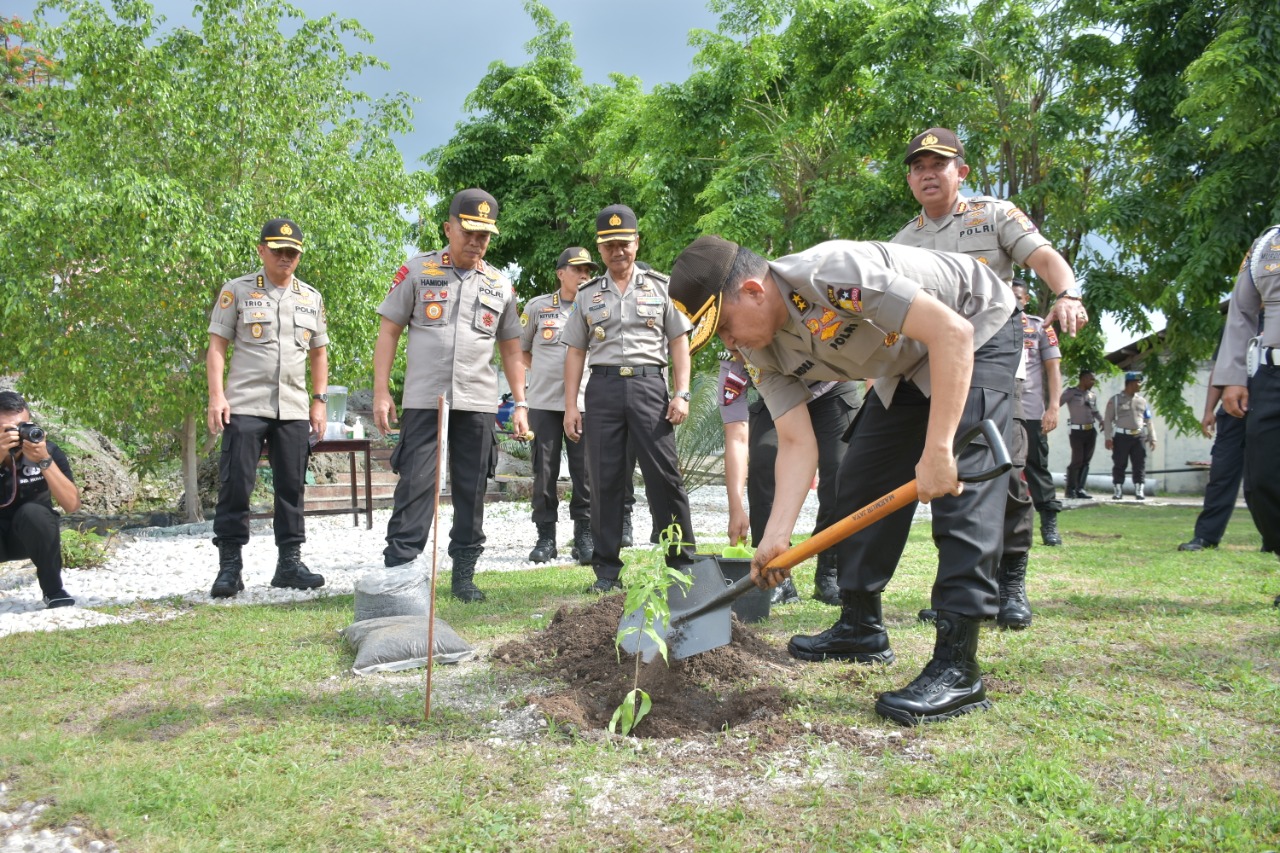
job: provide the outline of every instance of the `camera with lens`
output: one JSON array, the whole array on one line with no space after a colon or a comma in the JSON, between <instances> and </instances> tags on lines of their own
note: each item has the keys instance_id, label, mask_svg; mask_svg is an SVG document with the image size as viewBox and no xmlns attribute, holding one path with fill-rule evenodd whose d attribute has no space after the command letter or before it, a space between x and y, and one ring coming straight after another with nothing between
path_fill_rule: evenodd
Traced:
<instances>
[{"instance_id":1,"label":"camera with lens","mask_svg":"<svg viewBox=\"0 0 1280 853\"><path fill-rule=\"evenodd\" d=\"M32 443L39 443L45 440L46 434L45 430L33 422L24 422L12 427L8 427L8 429L17 431L21 441Z\"/></svg>"}]
</instances>

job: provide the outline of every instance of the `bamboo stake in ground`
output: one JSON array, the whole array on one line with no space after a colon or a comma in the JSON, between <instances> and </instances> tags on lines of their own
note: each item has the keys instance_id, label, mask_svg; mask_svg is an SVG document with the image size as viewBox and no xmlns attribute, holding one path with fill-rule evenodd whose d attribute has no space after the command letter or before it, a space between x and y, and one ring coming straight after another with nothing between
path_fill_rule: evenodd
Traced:
<instances>
[{"instance_id":1,"label":"bamboo stake in ground","mask_svg":"<svg viewBox=\"0 0 1280 853\"><path fill-rule=\"evenodd\" d=\"M444 466L447 460L448 404L444 395L439 395L438 401L437 465L435 485L435 510L433 518L431 536L432 554L427 633L427 654L424 699L424 720L429 720L431 711L431 694L434 653L434 612L436 596L436 578L438 573L439 541L439 511L441 498Z\"/></svg>"}]
</instances>

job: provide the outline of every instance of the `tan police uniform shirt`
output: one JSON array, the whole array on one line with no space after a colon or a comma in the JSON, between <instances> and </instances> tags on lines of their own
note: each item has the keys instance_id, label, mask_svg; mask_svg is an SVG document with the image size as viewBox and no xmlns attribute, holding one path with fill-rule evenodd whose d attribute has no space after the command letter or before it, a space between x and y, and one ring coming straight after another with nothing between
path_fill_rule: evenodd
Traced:
<instances>
[{"instance_id":1,"label":"tan police uniform shirt","mask_svg":"<svg viewBox=\"0 0 1280 853\"><path fill-rule=\"evenodd\" d=\"M1150 406L1141 394L1128 395L1120 393L1112 396L1106 406L1103 425L1106 438L1113 439L1116 430L1127 430L1129 434L1140 434L1144 440L1154 442L1156 438Z\"/></svg>"},{"instance_id":2,"label":"tan police uniform shirt","mask_svg":"<svg viewBox=\"0 0 1280 853\"><path fill-rule=\"evenodd\" d=\"M526 304L520 318L523 330L521 336L521 350L532 355L531 365L526 372L527 382L526 399L530 407L534 409L563 412L565 408L564 385L564 365L567 349L560 339L565 327L576 311L576 302L564 301L558 291L534 297ZM583 393L586 383L580 383L578 406L584 408Z\"/></svg>"},{"instance_id":3,"label":"tan police uniform shirt","mask_svg":"<svg viewBox=\"0 0 1280 853\"><path fill-rule=\"evenodd\" d=\"M636 269L625 292L620 291L607 272L581 286L577 298L578 307L562 332L562 341L569 346L589 351L592 366L667 366L670 341L693 327L668 297L668 277L654 271Z\"/></svg>"},{"instance_id":4,"label":"tan police uniform shirt","mask_svg":"<svg viewBox=\"0 0 1280 853\"><path fill-rule=\"evenodd\" d=\"M992 338L1011 316L1015 305L1013 291L986 266L967 256L876 242L831 241L770 262L770 271L787 305L788 319L767 348L742 350L751 375L775 419L811 399L810 381L876 378L874 390L888 408L900 379L912 380L926 396L931 394L928 353L924 343L902 336L902 324L912 303L921 291L927 292L968 320L974 327L973 347L975 351Z\"/></svg>"},{"instance_id":5,"label":"tan police uniform shirt","mask_svg":"<svg viewBox=\"0 0 1280 853\"><path fill-rule=\"evenodd\" d=\"M1271 319L1264 325L1262 344L1268 347L1280 347L1280 295L1280 225L1272 225L1253 243L1241 266L1229 305L1226 324L1213 373L1213 383L1219 386L1247 386L1246 354L1249 340L1258 334L1259 318L1265 312Z\"/></svg>"},{"instance_id":6,"label":"tan police uniform shirt","mask_svg":"<svg viewBox=\"0 0 1280 853\"><path fill-rule=\"evenodd\" d=\"M1104 419L1098 409L1096 392L1092 390L1086 391L1077 386L1073 386L1064 391L1061 396L1060 405L1067 407L1069 423L1073 425L1087 425L1102 424Z\"/></svg>"},{"instance_id":7,"label":"tan police uniform shirt","mask_svg":"<svg viewBox=\"0 0 1280 853\"><path fill-rule=\"evenodd\" d=\"M224 284L211 314L208 332L229 340L233 347L224 393L233 414L288 420L307 420L310 416L310 396L307 390L306 377L309 350L327 346L328 339L323 300L319 292L294 276L292 283L284 288L273 286L262 269Z\"/></svg>"},{"instance_id":8,"label":"tan police uniform shirt","mask_svg":"<svg viewBox=\"0 0 1280 853\"><path fill-rule=\"evenodd\" d=\"M1029 217L1011 202L985 196L973 196L968 198L958 198L951 213L936 223L922 212L902 228L890 242L897 244L965 254L990 267L1006 283L1013 278L1013 262L1023 266L1034 251L1049 244Z\"/></svg>"},{"instance_id":9,"label":"tan police uniform shirt","mask_svg":"<svg viewBox=\"0 0 1280 853\"><path fill-rule=\"evenodd\" d=\"M1024 420L1042 420L1046 409L1046 369L1058 370L1058 363L1046 365L1047 361L1060 360L1061 356L1056 333L1052 327L1045 324L1041 317L1023 314L1024 347L1026 376L1021 402Z\"/></svg>"},{"instance_id":10,"label":"tan police uniform shirt","mask_svg":"<svg viewBox=\"0 0 1280 853\"><path fill-rule=\"evenodd\" d=\"M521 330L513 284L500 271L483 261L479 270L461 270L453 267L446 249L413 255L396 273L390 290L377 312L397 326L408 326L407 367L402 402L403 408L436 409L439 395L444 395L453 409L478 412L497 412L499 399L496 370L492 362L497 342L519 337Z\"/></svg>"}]
</instances>

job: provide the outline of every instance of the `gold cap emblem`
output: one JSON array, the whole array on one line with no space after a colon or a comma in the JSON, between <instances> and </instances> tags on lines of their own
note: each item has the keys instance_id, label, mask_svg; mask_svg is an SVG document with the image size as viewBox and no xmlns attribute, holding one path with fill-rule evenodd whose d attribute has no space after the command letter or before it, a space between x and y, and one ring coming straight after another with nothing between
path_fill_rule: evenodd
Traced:
<instances>
[{"instance_id":1,"label":"gold cap emblem","mask_svg":"<svg viewBox=\"0 0 1280 853\"><path fill-rule=\"evenodd\" d=\"M609 222L610 225L615 227L620 225L622 221L618 215L615 214L610 217Z\"/></svg>"},{"instance_id":2,"label":"gold cap emblem","mask_svg":"<svg viewBox=\"0 0 1280 853\"><path fill-rule=\"evenodd\" d=\"M487 217L490 213L491 207L486 201L481 201L477 209L481 216Z\"/></svg>"},{"instance_id":3,"label":"gold cap emblem","mask_svg":"<svg viewBox=\"0 0 1280 853\"><path fill-rule=\"evenodd\" d=\"M293 234L293 229L287 224L283 224L280 229L280 233L285 236L289 236Z\"/></svg>"},{"instance_id":4,"label":"gold cap emblem","mask_svg":"<svg viewBox=\"0 0 1280 853\"><path fill-rule=\"evenodd\" d=\"M583 259L590 260L590 256L587 250L584 248L578 252L578 257Z\"/></svg>"},{"instance_id":5,"label":"gold cap emblem","mask_svg":"<svg viewBox=\"0 0 1280 853\"><path fill-rule=\"evenodd\" d=\"M931 134L927 134L921 141L921 146L924 147L936 145L939 141L938 136Z\"/></svg>"}]
</instances>

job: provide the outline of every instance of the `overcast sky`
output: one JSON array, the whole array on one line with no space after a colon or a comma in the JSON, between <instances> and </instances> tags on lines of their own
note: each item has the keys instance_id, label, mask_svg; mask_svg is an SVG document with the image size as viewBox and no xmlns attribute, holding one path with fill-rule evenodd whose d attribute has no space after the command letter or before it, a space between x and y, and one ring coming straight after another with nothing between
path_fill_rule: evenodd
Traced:
<instances>
[{"instance_id":1,"label":"overcast sky","mask_svg":"<svg viewBox=\"0 0 1280 853\"><path fill-rule=\"evenodd\" d=\"M423 153L449 140L465 99L495 59L515 66L528 61L523 45L536 34L520 0L445 3L431 0L289 0L311 19L331 13L358 20L375 38L371 45L353 40L351 46L379 58L390 66L388 71L370 70L351 87L377 96L401 90L419 99L414 106L414 133L397 140L407 164L413 168ZM644 0L634 3L611 4L593 0L542 0L557 18L570 24L579 63L587 83L604 83L613 72L640 78L646 91L657 84L682 81L690 75L695 51L689 44L690 30L715 29L718 19L698 0ZM193 24L191 0L150 0L169 27ZM35 0L8 0L4 14L30 18Z\"/></svg>"}]
</instances>

